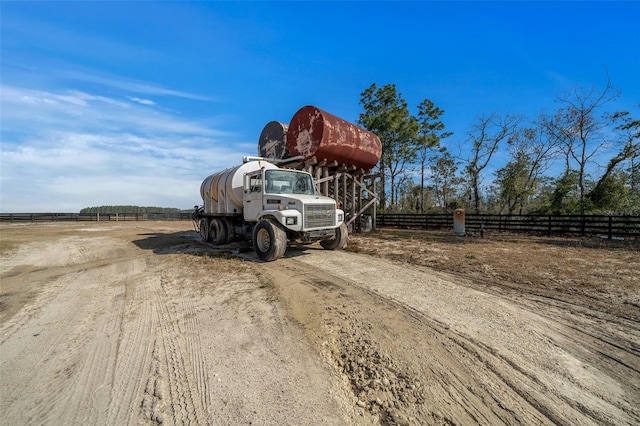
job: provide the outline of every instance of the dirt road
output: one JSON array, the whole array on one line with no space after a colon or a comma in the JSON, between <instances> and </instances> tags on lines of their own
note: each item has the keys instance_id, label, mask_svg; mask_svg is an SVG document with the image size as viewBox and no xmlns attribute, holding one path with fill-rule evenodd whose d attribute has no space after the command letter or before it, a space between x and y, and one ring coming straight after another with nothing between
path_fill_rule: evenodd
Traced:
<instances>
[{"instance_id":1,"label":"dirt road","mask_svg":"<svg viewBox=\"0 0 640 426\"><path fill-rule=\"evenodd\" d=\"M279 424L616 424L640 424L640 286L637 272L640 262L637 251L614 252L621 286L580 286L579 291L554 291L503 279L499 273L481 277L470 273L441 271L386 255L322 250L319 245L288 249L286 258L264 264L242 246L232 245L221 250L199 242L189 222L131 222L119 223L0 225L0 424ZM366 251L375 241L356 237L350 243L351 250Z\"/></svg>"}]
</instances>

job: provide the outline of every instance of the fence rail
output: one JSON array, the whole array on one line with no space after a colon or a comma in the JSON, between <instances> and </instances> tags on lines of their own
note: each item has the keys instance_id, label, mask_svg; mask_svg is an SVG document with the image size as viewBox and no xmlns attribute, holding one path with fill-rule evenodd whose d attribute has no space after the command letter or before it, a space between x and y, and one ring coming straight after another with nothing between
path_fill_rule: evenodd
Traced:
<instances>
[{"instance_id":1,"label":"fence rail","mask_svg":"<svg viewBox=\"0 0 640 426\"><path fill-rule=\"evenodd\" d=\"M513 215L466 214L465 227L468 232L475 232L481 230L504 232L520 232L553 235L571 234L576 235L602 235L610 239L618 237L640 237L640 216L620 215ZM176 220L191 220L191 213L182 213L0 213L0 222L20 223L29 222L88 222ZM382 214L378 213L376 217L376 227L395 227L433 229L453 228L453 214Z\"/></svg>"},{"instance_id":2,"label":"fence rail","mask_svg":"<svg viewBox=\"0 0 640 426\"><path fill-rule=\"evenodd\" d=\"M466 214L465 225L467 232L472 231L488 230L502 232L521 232L554 235L568 234L585 236L590 235L602 235L610 239L618 237L640 237L640 216L621 215L619 216L611 215L512 215ZM453 214L382 214L378 213L376 219L376 227L415 227L425 229L453 228Z\"/></svg>"},{"instance_id":3,"label":"fence rail","mask_svg":"<svg viewBox=\"0 0 640 426\"><path fill-rule=\"evenodd\" d=\"M171 221L176 220L191 220L191 213L0 213L0 222L9 222L13 223L26 222L87 222L91 221L95 222L122 221L142 221L167 220Z\"/></svg>"}]
</instances>

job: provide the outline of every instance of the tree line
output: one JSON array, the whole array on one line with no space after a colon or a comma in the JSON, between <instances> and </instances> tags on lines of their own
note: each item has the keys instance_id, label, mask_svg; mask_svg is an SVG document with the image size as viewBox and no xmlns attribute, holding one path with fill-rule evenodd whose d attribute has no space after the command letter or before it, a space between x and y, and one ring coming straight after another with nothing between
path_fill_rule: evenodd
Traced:
<instances>
[{"instance_id":1,"label":"tree line","mask_svg":"<svg viewBox=\"0 0 640 426\"><path fill-rule=\"evenodd\" d=\"M555 112L528 119L518 115L493 113L476 117L465 137L454 142L453 134L447 131L443 119L444 111L427 98L418 104L414 115L393 83L379 87L374 83L361 93L362 112L357 124L379 136L382 144L382 154L378 167L380 175L379 208L380 212L402 212L413 213L446 212L461 208L477 213L522 214L640 214L640 120L627 111L612 111L610 107L620 94L608 79L603 89L575 87L571 92L555 97L558 108ZM497 153L506 154L507 160L497 167Z\"/></svg>"},{"instance_id":2,"label":"tree line","mask_svg":"<svg viewBox=\"0 0 640 426\"><path fill-rule=\"evenodd\" d=\"M146 207L141 206L123 205L102 205L104 206L92 207L87 207L80 210L80 213L98 213L102 214L115 213L121 214L126 213L140 213L144 214L149 213L174 213L191 212L191 210L182 210L177 208L157 207L146 206Z\"/></svg>"}]
</instances>

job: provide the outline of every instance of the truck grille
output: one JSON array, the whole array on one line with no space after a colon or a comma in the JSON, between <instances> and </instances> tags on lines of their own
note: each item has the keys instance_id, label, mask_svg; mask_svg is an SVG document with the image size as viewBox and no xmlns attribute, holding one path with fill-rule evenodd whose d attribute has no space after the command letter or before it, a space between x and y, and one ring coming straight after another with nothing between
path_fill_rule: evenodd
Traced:
<instances>
[{"instance_id":1,"label":"truck grille","mask_svg":"<svg viewBox=\"0 0 640 426\"><path fill-rule=\"evenodd\" d=\"M305 229L329 227L333 227L335 223L335 206L331 204L313 204L304 206L304 223L303 225Z\"/></svg>"}]
</instances>

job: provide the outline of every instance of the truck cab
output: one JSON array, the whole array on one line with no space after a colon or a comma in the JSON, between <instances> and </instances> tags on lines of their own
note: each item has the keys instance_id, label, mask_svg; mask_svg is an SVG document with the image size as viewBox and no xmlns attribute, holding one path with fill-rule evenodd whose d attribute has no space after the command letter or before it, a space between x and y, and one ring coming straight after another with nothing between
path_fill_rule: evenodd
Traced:
<instances>
[{"instance_id":1,"label":"truck cab","mask_svg":"<svg viewBox=\"0 0 640 426\"><path fill-rule=\"evenodd\" d=\"M317 194L312 176L308 173L303 171L286 169L263 169L245 174L244 183L243 214L245 222L258 222L265 218L270 218L287 229L289 236L305 242L335 234L334 229L342 224L344 220L344 212L337 208L335 200Z\"/></svg>"}]
</instances>

